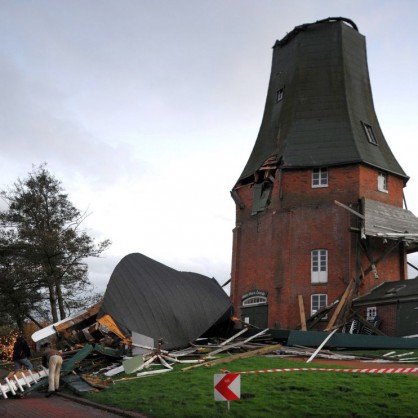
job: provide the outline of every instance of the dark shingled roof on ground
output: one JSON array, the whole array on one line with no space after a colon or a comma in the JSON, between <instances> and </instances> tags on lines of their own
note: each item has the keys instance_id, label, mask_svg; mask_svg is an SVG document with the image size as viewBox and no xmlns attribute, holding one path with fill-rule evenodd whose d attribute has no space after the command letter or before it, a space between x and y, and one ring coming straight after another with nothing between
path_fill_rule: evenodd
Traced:
<instances>
[{"instance_id":1,"label":"dark shingled roof on ground","mask_svg":"<svg viewBox=\"0 0 418 418\"><path fill-rule=\"evenodd\" d=\"M345 18L330 18L325 20L299 26L274 45L271 75L263 118L257 139L249 159L237 183L250 177L269 159L274 158L277 165L284 169L290 169L363 163L400 176L407 182L408 178L392 153L381 130L374 108L367 62L365 37L359 33L354 23Z\"/></svg>"},{"instance_id":2,"label":"dark shingled roof on ground","mask_svg":"<svg viewBox=\"0 0 418 418\"><path fill-rule=\"evenodd\" d=\"M229 318L232 313L232 306L229 297L216 280L196 273L178 271L143 255L138 253L126 255L118 264L111 276L98 317L108 314L114 319L122 331L130 333L134 332L153 339L155 346L161 337L165 342L164 348L169 349L186 347L193 341L201 336L216 323Z\"/></svg>"}]
</instances>

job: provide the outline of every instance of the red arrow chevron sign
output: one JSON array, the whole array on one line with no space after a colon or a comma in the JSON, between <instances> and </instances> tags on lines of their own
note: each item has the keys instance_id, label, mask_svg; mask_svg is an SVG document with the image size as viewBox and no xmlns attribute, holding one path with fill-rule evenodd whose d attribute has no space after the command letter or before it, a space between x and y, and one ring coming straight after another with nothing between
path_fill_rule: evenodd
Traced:
<instances>
[{"instance_id":1,"label":"red arrow chevron sign","mask_svg":"<svg viewBox=\"0 0 418 418\"><path fill-rule=\"evenodd\" d=\"M236 400L240 399L240 373L229 373L225 374L214 374L214 397L215 401L225 401Z\"/></svg>"}]
</instances>

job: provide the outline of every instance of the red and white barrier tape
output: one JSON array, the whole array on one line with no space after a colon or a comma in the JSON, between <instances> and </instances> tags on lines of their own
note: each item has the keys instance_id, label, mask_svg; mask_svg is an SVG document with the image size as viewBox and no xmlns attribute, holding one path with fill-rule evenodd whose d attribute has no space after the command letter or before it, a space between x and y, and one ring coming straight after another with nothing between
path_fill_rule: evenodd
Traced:
<instances>
[{"instance_id":1,"label":"red and white barrier tape","mask_svg":"<svg viewBox=\"0 0 418 418\"><path fill-rule=\"evenodd\" d=\"M334 372L357 373L367 373L382 374L397 373L395 374L404 373L418 373L418 368L393 368L371 369L347 369L325 368L282 368L280 369L271 369L250 371L234 372L240 374L251 374L270 373L281 372L304 371L319 371ZM227 372L227 370L222 370L222 372Z\"/></svg>"}]
</instances>

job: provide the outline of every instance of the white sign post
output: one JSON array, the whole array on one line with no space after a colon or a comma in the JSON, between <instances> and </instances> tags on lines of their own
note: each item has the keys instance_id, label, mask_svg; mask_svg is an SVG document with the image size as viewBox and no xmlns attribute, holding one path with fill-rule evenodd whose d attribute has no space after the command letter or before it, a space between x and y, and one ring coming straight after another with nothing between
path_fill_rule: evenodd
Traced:
<instances>
[{"instance_id":1,"label":"white sign post","mask_svg":"<svg viewBox=\"0 0 418 418\"><path fill-rule=\"evenodd\" d=\"M240 373L227 373L225 374L214 374L214 397L215 401L227 401L227 408L229 412L230 406L230 400L240 400Z\"/></svg>"}]
</instances>

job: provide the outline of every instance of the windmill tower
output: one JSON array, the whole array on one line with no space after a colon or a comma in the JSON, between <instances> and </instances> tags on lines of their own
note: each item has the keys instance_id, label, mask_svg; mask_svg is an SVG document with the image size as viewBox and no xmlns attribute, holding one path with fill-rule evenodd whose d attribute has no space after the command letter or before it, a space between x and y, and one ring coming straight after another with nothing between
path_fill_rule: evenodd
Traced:
<instances>
[{"instance_id":1,"label":"windmill tower","mask_svg":"<svg viewBox=\"0 0 418 418\"><path fill-rule=\"evenodd\" d=\"M415 250L418 231L417 217L403 208L403 189L409 179L392 153L382 133L374 108L367 63L365 39L351 20L343 18L330 18L297 27L274 45L271 73L263 118L258 136L248 161L231 192L236 205L236 225L233 232L231 295L236 315L245 321L261 327L296 329L303 323L303 310L307 318L333 303L334 307L315 327L322 329L336 325L344 320L351 299L381 282L407 279L406 254Z\"/></svg>"}]
</instances>

